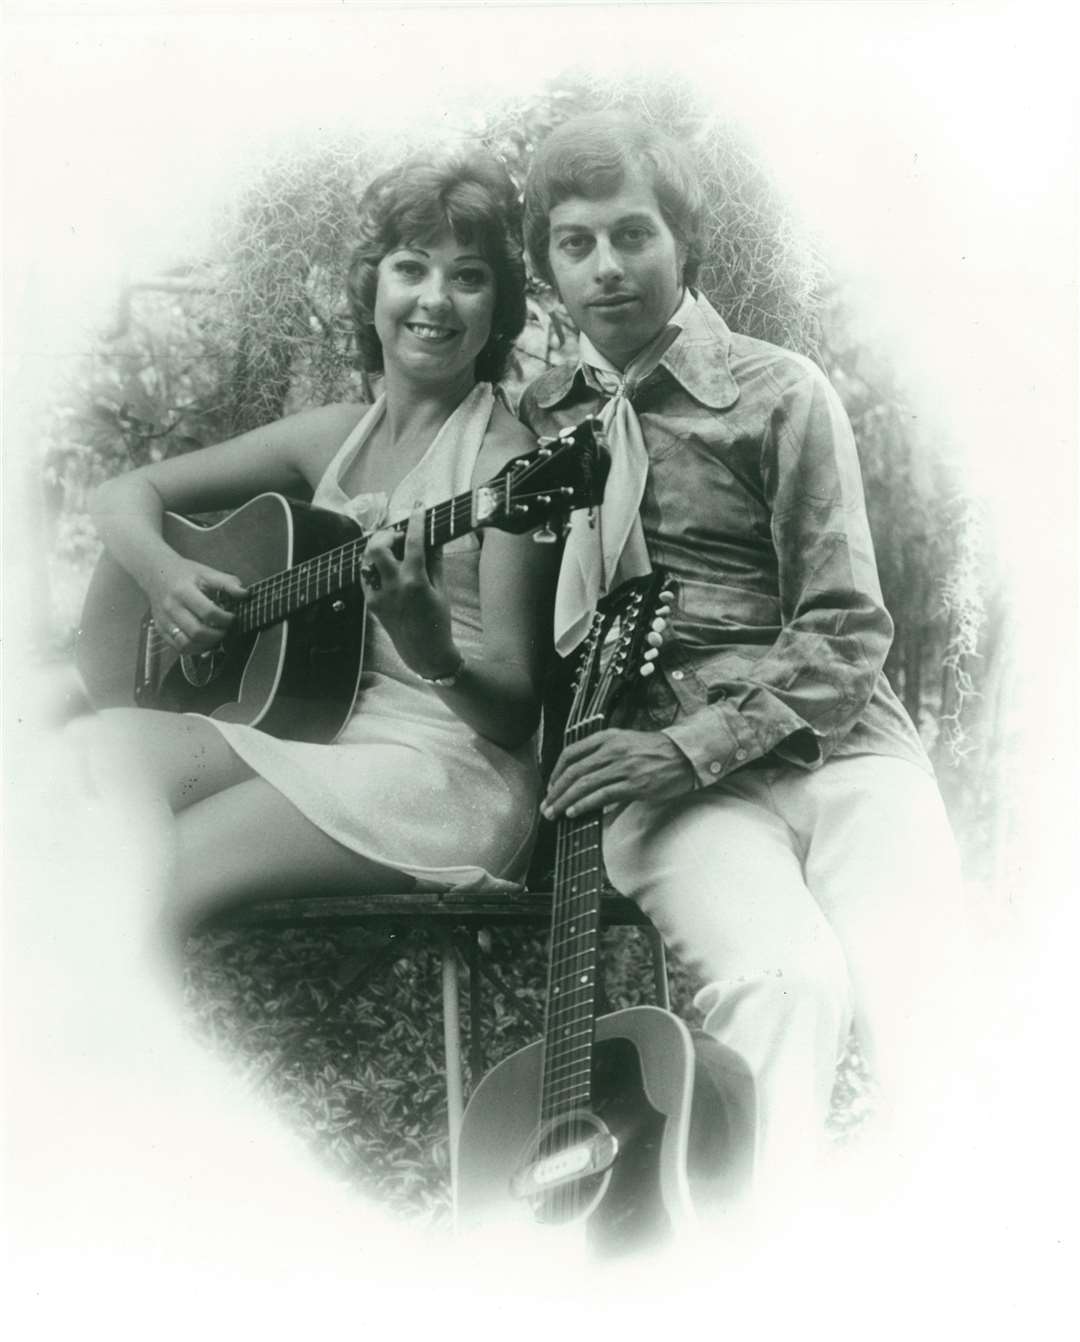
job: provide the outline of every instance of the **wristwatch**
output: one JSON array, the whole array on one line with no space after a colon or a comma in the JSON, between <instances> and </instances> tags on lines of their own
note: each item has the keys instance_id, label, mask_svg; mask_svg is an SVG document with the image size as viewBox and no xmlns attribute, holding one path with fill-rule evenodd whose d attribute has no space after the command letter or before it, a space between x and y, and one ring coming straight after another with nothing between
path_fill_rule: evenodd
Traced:
<instances>
[{"instance_id":1,"label":"wristwatch","mask_svg":"<svg viewBox=\"0 0 1080 1342\"><path fill-rule=\"evenodd\" d=\"M465 666L465 657L459 653L459 660L457 666L449 673L436 676L428 676L418 673L424 682L440 688L451 688L456 684Z\"/></svg>"}]
</instances>

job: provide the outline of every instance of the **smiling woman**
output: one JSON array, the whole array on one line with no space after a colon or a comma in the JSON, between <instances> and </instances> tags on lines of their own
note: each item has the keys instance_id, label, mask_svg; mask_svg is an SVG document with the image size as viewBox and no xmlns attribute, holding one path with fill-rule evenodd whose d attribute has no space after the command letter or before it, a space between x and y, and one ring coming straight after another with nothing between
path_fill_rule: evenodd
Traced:
<instances>
[{"instance_id":1,"label":"smiling woman","mask_svg":"<svg viewBox=\"0 0 1080 1342\"><path fill-rule=\"evenodd\" d=\"M382 348L392 347L391 377L399 368L420 379L472 381L474 362L486 343L491 329L495 290L493 271L484 258L448 232L424 247L414 242L391 253L379 263L374 324Z\"/></svg>"},{"instance_id":2,"label":"smiling woman","mask_svg":"<svg viewBox=\"0 0 1080 1342\"><path fill-rule=\"evenodd\" d=\"M493 394L526 313L515 189L502 167L485 154L413 158L373 181L360 202L360 241L349 269L348 287L363 364L384 376L374 405L337 404L303 412L213 447L144 467L101 487L95 517L110 554L145 592L155 626L175 657L210 651L227 639L252 579L240 558L211 565L173 550L163 515L239 507L266 490L298 496L363 528L362 601L336 620L363 620L364 656L351 715L331 745L284 739L206 708L210 716L113 707L101 724L175 813L176 877L168 897L177 922L188 924L221 904L276 891L502 887L517 879L527 859L535 823L538 783L534 743L553 575L549 555L525 538L489 529L483 541L459 530L437 554L419 523L425 510L477 488L535 443Z\"/></svg>"}]
</instances>

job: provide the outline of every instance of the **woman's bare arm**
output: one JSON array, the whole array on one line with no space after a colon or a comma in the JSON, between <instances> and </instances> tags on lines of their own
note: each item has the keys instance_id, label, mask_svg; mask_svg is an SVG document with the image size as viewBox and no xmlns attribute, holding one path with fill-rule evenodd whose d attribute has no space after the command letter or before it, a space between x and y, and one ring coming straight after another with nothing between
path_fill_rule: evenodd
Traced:
<instances>
[{"instance_id":1,"label":"woman's bare arm","mask_svg":"<svg viewBox=\"0 0 1080 1342\"><path fill-rule=\"evenodd\" d=\"M551 644L552 606L558 562L557 546L537 545L530 536L515 536L495 530L485 531L479 567L483 651L464 662L453 640L449 609L438 578L438 561L424 555L422 531L413 518L403 560L397 566L391 554L393 535L384 531L367 548L387 582L380 591L367 593L372 608L386 627L404 661L419 675L430 677L458 671L454 685L437 689L448 705L478 733L510 749L522 743L535 732L539 719L542 686ZM476 476L484 480L496 474L503 464L535 447L535 438L499 407L477 466Z\"/></svg>"},{"instance_id":2,"label":"woman's bare arm","mask_svg":"<svg viewBox=\"0 0 1080 1342\"><path fill-rule=\"evenodd\" d=\"M303 498L309 498L322 472L365 408L358 405L336 405L291 416L223 443L137 469L103 484L96 492L91 505L93 520L108 550L148 594L155 623L165 633L179 629L178 643L189 649L211 646L228 626L233 617L208 594L222 592L234 597L244 593L236 577L180 556L162 538L163 512L195 513L236 507L263 491L277 491Z\"/></svg>"}]
</instances>

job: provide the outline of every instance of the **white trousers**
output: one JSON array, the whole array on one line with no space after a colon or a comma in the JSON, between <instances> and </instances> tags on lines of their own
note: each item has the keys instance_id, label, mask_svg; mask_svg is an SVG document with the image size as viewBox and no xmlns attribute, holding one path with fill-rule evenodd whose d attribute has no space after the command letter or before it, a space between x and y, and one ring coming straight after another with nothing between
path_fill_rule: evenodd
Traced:
<instances>
[{"instance_id":1,"label":"white trousers","mask_svg":"<svg viewBox=\"0 0 1080 1342\"><path fill-rule=\"evenodd\" d=\"M956 942L959 878L956 849L938 790L930 777L912 763L890 757L862 756L832 760L812 773L788 767L746 769L721 783L665 804L633 803L607 817L604 852L611 882L640 903L668 943L705 982L695 998L706 1030L741 1056L755 1078L759 1116L756 1161L758 1190L792 1188L819 1156L837 1066L853 1021L887 1103L918 1109L930 1104L948 1062L949 967Z\"/></svg>"}]
</instances>

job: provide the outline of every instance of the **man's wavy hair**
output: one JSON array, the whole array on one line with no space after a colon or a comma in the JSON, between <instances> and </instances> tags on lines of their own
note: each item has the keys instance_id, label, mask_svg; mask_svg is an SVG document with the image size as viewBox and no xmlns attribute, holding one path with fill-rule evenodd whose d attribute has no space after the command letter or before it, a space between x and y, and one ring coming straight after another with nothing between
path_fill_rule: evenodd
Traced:
<instances>
[{"instance_id":1,"label":"man's wavy hair","mask_svg":"<svg viewBox=\"0 0 1080 1342\"><path fill-rule=\"evenodd\" d=\"M704 256L705 200L691 156L684 146L660 129L622 112L597 112L576 117L558 126L540 146L528 176L524 197L524 231L526 247L535 271L549 284L554 284L548 258L551 209L573 196L599 201L619 192L628 173L641 172L652 185L662 216L677 241L686 250L683 283L694 284Z\"/></svg>"},{"instance_id":2,"label":"man's wavy hair","mask_svg":"<svg viewBox=\"0 0 1080 1342\"><path fill-rule=\"evenodd\" d=\"M521 242L520 208L512 180L499 162L484 151L469 151L455 154L418 155L377 177L367 188L359 204L360 238L351 258L347 276L347 294L356 329L361 364L368 373L383 370L383 350L374 325L378 264L390 252L403 245L430 243L449 230L460 245L475 248L494 270L495 298L490 338L475 360L476 380L496 382L505 375L511 350L526 321L525 272Z\"/></svg>"}]
</instances>

